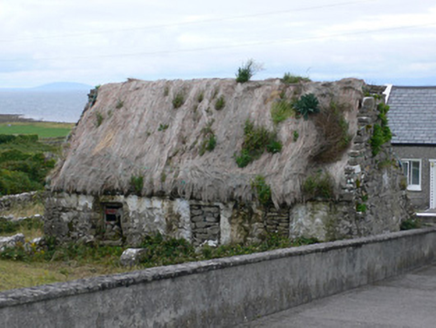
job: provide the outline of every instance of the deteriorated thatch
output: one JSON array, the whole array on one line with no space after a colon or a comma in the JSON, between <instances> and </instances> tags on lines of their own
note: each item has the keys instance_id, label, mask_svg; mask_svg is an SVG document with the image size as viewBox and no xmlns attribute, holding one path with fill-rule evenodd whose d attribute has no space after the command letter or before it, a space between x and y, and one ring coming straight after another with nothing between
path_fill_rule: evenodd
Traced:
<instances>
[{"instance_id":1,"label":"deteriorated thatch","mask_svg":"<svg viewBox=\"0 0 436 328\"><path fill-rule=\"evenodd\" d=\"M248 119L274 130L270 112L271 104L285 94L287 99L299 97L303 94L315 93L324 109L333 101L348 108L344 115L349 124L349 132L353 137L356 131L358 106L362 96L363 80L347 79L330 83L320 83L316 82L287 85L278 80L257 81L239 84L229 79L184 80L147 82L132 79L125 83L104 85L99 88L96 103L84 112L70 139L70 144L64 159L51 178L52 190L92 194L132 192L131 178L143 177L144 182L141 195L170 195L180 197L201 199L205 201L252 200L253 196L251 182L256 175L263 175L272 189L272 196L275 204L291 204L301 198L301 184L309 171L314 169L311 158L322 138L312 119L290 118L277 126L278 137L284 145L280 153L264 153L261 158L240 169L235 162L235 153L241 150L244 122ZM215 149L200 155L200 147L208 125L213 130L217 141ZM336 162L324 165L338 183L347 159L345 154ZM182 98L182 104L179 108L172 102L179 94ZM217 110L215 104L223 96L224 108ZM294 131L298 131L299 139L294 142Z\"/></svg>"}]
</instances>

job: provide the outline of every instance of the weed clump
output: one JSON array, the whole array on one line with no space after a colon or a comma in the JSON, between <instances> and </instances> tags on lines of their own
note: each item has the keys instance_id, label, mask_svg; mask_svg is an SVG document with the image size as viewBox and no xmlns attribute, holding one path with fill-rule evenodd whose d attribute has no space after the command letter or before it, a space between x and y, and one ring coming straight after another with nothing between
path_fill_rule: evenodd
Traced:
<instances>
[{"instance_id":1,"label":"weed clump","mask_svg":"<svg viewBox=\"0 0 436 328\"><path fill-rule=\"evenodd\" d=\"M212 128L212 124L214 123L214 120L213 120L209 122L208 123L205 128L203 128L201 132L204 138L200 146L199 155L202 156L204 155L206 151L210 152L214 150L217 142L216 137Z\"/></svg>"},{"instance_id":2,"label":"weed clump","mask_svg":"<svg viewBox=\"0 0 436 328\"><path fill-rule=\"evenodd\" d=\"M299 137L299 133L296 129L293 133L293 140L295 143L298 139Z\"/></svg>"},{"instance_id":3,"label":"weed clump","mask_svg":"<svg viewBox=\"0 0 436 328\"><path fill-rule=\"evenodd\" d=\"M238 71L236 75L236 81L239 83L244 83L249 81L255 73L262 69L262 65L258 64L252 59L250 59L244 64L240 67L239 66Z\"/></svg>"},{"instance_id":4,"label":"weed clump","mask_svg":"<svg viewBox=\"0 0 436 328\"><path fill-rule=\"evenodd\" d=\"M285 99L280 99L280 100L273 102L271 108L271 117L274 124L277 125L285 120L290 117L295 116L295 110L291 102L290 102Z\"/></svg>"},{"instance_id":5,"label":"weed clump","mask_svg":"<svg viewBox=\"0 0 436 328\"><path fill-rule=\"evenodd\" d=\"M179 92L174 97L172 103L174 108L176 109L180 107L184 104L185 100L185 97L183 93Z\"/></svg>"},{"instance_id":6,"label":"weed clump","mask_svg":"<svg viewBox=\"0 0 436 328\"><path fill-rule=\"evenodd\" d=\"M292 84L302 82L311 82L311 79L307 78L309 77L304 77L295 75L288 72L289 73L285 73L282 79L283 82L287 84Z\"/></svg>"},{"instance_id":7,"label":"weed clump","mask_svg":"<svg viewBox=\"0 0 436 328\"><path fill-rule=\"evenodd\" d=\"M421 227L421 221L415 218L408 218L410 219L403 220L400 225L400 230L404 230L417 229Z\"/></svg>"},{"instance_id":8,"label":"weed clump","mask_svg":"<svg viewBox=\"0 0 436 328\"><path fill-rule=\"evenodd\" d=\"M99 127L102 123L104 119L104 118L101 113L97 112L95 115L96 121L95 125L97 126L95 127Z\"/></svg>"},{"instance_id":9,"label":"weed clump","mask_svg":"<svg viewBox=\"0 0 436 328\"><path fill-rule=\"evenodd\" d=\"M169 125L167 124L160 124L158 130L159 131L166 131L164 130L168 129Z\"/></svg>"},{"instance_id":10,"label":"weed clump","mask_svg":"<svg viewBox=\"0 0 436 328\"><path fill-rule=\"evenodd\" d=\"M216 100L215 104L215 108L216 110L220 110L225 107L225 99L223 95L222 95Z\"/></svg>"},{"instance_id":11,"label":"weed clump","mask_svg":"<svg viewBox=\"0 0 436 328\"><path fill-rule=\"evenodd\" d=\"M272 201L271 194L271 190L270 186L266 183L265 178L265 177L261 175L257 175L253 181L251 182L251 186L255 191L258 199L261 204L265 206L271 205Z\"/></svg>"},{"instance_id":12,"label":"weed clump","mask_svg":"<svg viewBox=\"0 0 436 328\"><path fill-rule=\"evenodd\" d=\"M372 155L375 156L379 153L383 144L390 141L392 138L392 134L388 124L387 114L389 110L389 106L381 102L378 106L379 113L378 117L382 124L374 124L373 134L370 140L370 144L372 149Z\"/></svg>"},{"instance_id":13,"label":"weed clump","mask_svg":"<svg viewBox=\"0 0 436 328\"><path fill-rule=\"evenodd\" d=\"M296 100L294 107L304 118L306 121L308 118L309 114L314 114L319 113L319 102L316 96L312 93L301 96L300 98L297 102Z\"/></svg>"},{"instance_id":14,"label":"weed clump","mask_svg":"<svg viewBox=\"0 0 436 328\"><path fill-rule=\"evenodd\" d=\"M246 166L253 161L261 157L265 150L271 153L276 153L281 151L282 147L281 142L277 139L277 135L275 131L270 131L262 126L255 126L253 122L249 120L246 120L244 128L244 140L241 151L236 157L236 162L238 166L242 168Z\"/></svg>"},{"instance_id":15,"label":"weed clump","mask_svg":"<svg viewBox=\"0 0 436 328\"><path fill-rule=\"evenodd\" d=\"M363 203L356 203L356 212L358 212L365 213L367 210L367 205Z\"/></svg>"},{"instance_id":16,"label":"weed clump","mask_svg":"<svg viewBox=\"0 0 436 328\"><path fill-rule=\"evenodd\" d=\"M122 100L118 100L116 105L116 109L120 109L124 106L124 102Z\"/></svg>"},{"instance_id":17,"label":"weed clump","mask_svg":"<svg viewBox=\"0 0 436 328\"><path fill-rule=\"evenodd\" d=\"M306 199L319 198L328 198L326 199L332 198L334 193L333 180L331 176L326 172L319 171L314 175L309 176L304 182L302 186L302 189Z\"/></svg>"},{"instance_id":18,"label":"weed clump","mask_svg":"<svg viewBox=\"0 0 436 328\"><path fill-rule=\"evenodd\" d=\"M136 195L141 195L144 182L143 176L138 176L132 175L130 179L130 185Z\"/></svg>"}]
</instances>

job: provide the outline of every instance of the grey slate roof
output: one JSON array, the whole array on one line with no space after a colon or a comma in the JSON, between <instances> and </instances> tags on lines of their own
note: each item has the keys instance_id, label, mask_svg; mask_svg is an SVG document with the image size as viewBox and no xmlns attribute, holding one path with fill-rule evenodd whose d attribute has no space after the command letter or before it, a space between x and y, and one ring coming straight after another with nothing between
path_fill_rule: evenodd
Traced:
<instances>
[{"instance_id":1,"label":"grey slate roof","mask_svg":"<svg viewBox=\"0 0 436 328\"><path fill-rule=\"evenodd\" d=\"M388 104L390 107L388 114L389 126L393 135L392 140L392 144L436 144L436 87L413 87L393 86L388 99Z\"/></svg>"}]
</instances>

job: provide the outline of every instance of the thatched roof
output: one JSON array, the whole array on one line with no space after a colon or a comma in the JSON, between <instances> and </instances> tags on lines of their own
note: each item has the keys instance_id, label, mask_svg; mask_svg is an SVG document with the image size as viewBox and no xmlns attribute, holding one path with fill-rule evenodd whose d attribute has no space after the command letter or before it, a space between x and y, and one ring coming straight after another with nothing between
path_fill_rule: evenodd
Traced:
<instances>
[{"instance_id":1,"label":"thatched roof","mask_svg":"<svg viewBox=\"0 0 436 328\"><path fill-rule=\"evenodd\" d=\"M92 194L100 194L108 192L128 193L131 188L131 178L142 176L144 180L142 195L171 195L208 201L227 201L232 199L250 201L253 197L251 182L256 175L263 175L272 189L274 204L291 204L301 197L301 183L313 166L309 158L320 139L312 120L290 118L276 126L279 140L283 143L282 152L274 154L265 152L258 160L241 169L235 162L235 153L240 151L244 136L244 123L248 119L274 130L270 112L272 103L278 100L284 90L287 99L314 92L323 107L328 107L331 101L347 105L349 109L345 114L352 135L356 133L357 111L362 95L363 80L347 79L330 83L309 82L287 85L277 79L239 84L233 79L201 79L147 82L138 80L130 80L124 83L103 85L99 88L97 100L93 106L85 111L72 134L64 159L50 178L52 190ZM204 137L204 129L210 122L217 139L216 147L212 152L199 153L200 144ZM325 166L339 183L347 159L345 154L341 159ZM178 93L185 97L182 107L174 108L173 100ZM226 104L222 110L215 110L215 103L223 95ZM294 131L298 131L299 139L294 141Z\"/></svg>"}]
</instances>

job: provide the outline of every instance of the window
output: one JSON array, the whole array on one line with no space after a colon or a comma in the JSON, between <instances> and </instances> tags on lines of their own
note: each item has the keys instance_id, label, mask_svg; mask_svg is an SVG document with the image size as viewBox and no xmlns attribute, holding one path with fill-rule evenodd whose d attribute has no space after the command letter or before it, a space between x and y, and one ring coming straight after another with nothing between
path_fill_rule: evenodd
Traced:
<instances>
[{"instance_id":1,"label":"window","mask_svg":"<svg viewBox=\"0 0 436 328\"><path fill-rule=\"evenodd\" d=\"M403 159L402 161L401 159L404 175L406 176L407 180L408 190L417 191L421 191L421 160L419 159Z\"/></svg>"},{"instance_id":2,"label":"window","mask_svg":"<svg viewBox=\"0 0 436 328\"><path fill-rule=\"evenodd\" d=\"M104 233L104 238L113 240L122 237L122 227L121 222L123 211L122 204L114 203L110 203L108 204L103 204L104 210L104 220L105 224Z\"/></svg>"}]
</instances>

